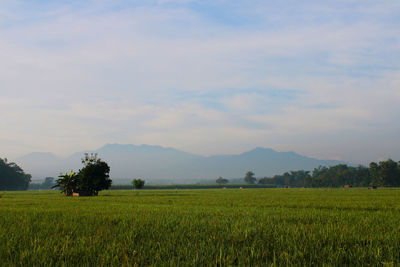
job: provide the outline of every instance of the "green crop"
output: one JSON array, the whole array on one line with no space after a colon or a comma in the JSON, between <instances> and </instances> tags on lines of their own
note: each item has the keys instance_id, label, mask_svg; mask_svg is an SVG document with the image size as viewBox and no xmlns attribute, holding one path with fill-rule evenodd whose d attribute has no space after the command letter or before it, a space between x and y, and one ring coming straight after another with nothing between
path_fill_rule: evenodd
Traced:
<instances>
[{"instance_id":1,"label":"green crop","mask_svg":"<svg viewBox=\"0 0 400 267\"><path fill-rule=\"evenodd\" d=\"M149 266L230 266L234 265L257 266L275 265L318 266L326 265L345 266L368 265L399 265L400 258L400 190L394 189L369 190L361 189L246 189L182 190L102 191L98 197L66 197L56 191L1 192L0 205L0 266L127 266Z\"/></svg>"}]
</instances>

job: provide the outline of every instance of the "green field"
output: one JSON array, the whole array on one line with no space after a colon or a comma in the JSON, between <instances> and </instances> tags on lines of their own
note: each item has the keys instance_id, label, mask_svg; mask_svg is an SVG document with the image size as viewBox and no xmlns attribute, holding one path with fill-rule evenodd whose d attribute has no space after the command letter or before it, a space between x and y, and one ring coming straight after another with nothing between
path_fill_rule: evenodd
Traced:
<instances>
[{"instance_id":1,"label":"green field","mask_svg":"<svg viewBox=\"0 0 400 267\"><path fill-rule=\"evenodd\" d=\"M0 192L0 266L46 266L50 265L85 266L146 266L150 265L165 266L212 266L245 265L249 266L282 265L310 266L315 265L365 265L398 265L400 261L400 189L369 190L361 189L251 189L178 190L104 191L97 197L68 198L55 191Z\"/></svg>"}]
</instances>

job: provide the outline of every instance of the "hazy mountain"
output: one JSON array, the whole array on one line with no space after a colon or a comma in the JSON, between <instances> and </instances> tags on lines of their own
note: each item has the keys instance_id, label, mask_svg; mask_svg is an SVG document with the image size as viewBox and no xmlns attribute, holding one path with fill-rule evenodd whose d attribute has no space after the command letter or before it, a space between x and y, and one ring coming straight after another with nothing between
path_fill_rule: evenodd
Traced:
<instances>
[{"instance_id":1,"label":"hazy mountain","mask_svg":"<svg viewBox=\"0 0 400 267\"><path fill-rule=\"evenodd\" d=\"M257 177L271 176L275 174L280 174L286 171L303 169L310 170L320 165L329 166L344 162L329 160L322 160L306 157L293 152L278 152L269 148L257 148L241 154L233 155L218 155L207 157L192 154L172 148L166 148L159 146L142 145L138 146L132 145L108 144L96 150L77 152L66 158L61 158L49 153L32 153L15 160L27 173L31 173L34 178L43 178L47 176L55 177L72 169L77 170L82 167L81 160L84 152L97 153L99 157L108 162L111 168L111 176L115 182L126 182L136 177L155 182L181 182L186 181L190 182L202 180L211 180L219 176L227 178L240 178L249 170L254 171Z\"/></svg>"}]
</instances>

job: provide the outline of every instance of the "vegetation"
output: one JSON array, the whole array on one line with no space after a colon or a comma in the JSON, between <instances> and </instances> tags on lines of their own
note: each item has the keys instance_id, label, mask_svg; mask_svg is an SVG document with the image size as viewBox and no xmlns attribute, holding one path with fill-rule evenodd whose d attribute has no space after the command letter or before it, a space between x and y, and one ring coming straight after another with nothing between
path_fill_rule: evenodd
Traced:
<instances>
[{"instance_id":1,"label":"vegetation","mask_svg":"<svg viewBox=\"0 0 400 267\"><path fill-rule=\"evenodd\" d=\"M370 165L370 175L371 183L376 186L384 186L388 187L393 186L400 186L400 164L390 159L388 160L379 162L379 164L372 162Z\"/></svg>"},{"instance_id":2,"label":"vegetation","mask_svg":"<svg viewBox=\"0 0 400 267\"><path fill-rule=\"evenodd\" d=\"M41 183L30 183L28 189L29 190L48 190L53 188L56 184L55 179L52 177L46 177L44 181Z\"/></svg>"},{"instance_id":3,"label":"vegetation","mask_svg":"<svg viewBox=\"0 0 400 267\"><path fill-rule=\"evenodd\" d=\"M224 190L146 190L137 195L129 191L102 191L97 198L66 198L53 191L1 192L0 204L0 258L3 266L135 266L188 266L288 266L395 266L400 262L399 189L381 189L372 191L365 189L257 189L245 190L232 189Z\"/></svg>"},{"instance_id":4,"label":"vegetation","mask_svg":"<svg viewBox=\"0 0 400 267\"><path fill-rule=\"evenodd\" d=\"M143 187L145 183L145 181L140 179L134 179L132 180L132 184L136 189L140 189L143 188Z\"/></svg>"},{"instance_id":5,"label":"vegetation","mask_svg":"<svg viewBox=\"0 0 400 267\"><path fill-rule=\"evenodd\" d=\"M259 180L259 184L273 184L279 187L287 186L296 187L342 187L345 185L356 187L375 186L396 187L400 186L400 164L390 159L389 160L376 163L372 162L368 168L363 166L353 167L342 164L329 167L319 167L314 169L312 173L303 170L286 172L282 175L276 175L272 177L265 177Z\"/></svg>"},{"instance_id":6,"label":"vegetation","mask_svg":"<svg viewBox=\"0 0 400 267\"><path fill-rule=\"evenodd\" d=\"M59 187L66 196L72 196L74 192L79 194L81 196L96 196L102 190L107 189L111 187L112 181L109 177L110 168L107 163L103 161L99 158L97 158L97 154L88 155L87 152L82 160L84 167L80 169L78 173L71 172L70 174L60 175L56 185L52 187Z\"/></svg>"},{"instance_id":7,"label":"vegetation","mask_svg":"<svg viewBox=\"0 0 400 267\"><path fill-rule=\"evenodd\" d=\"M0 190L27 190L29 186L31 179L31 174L25 174L23 170L16 163L10 162L6 159L0 159Z\"/></svg>"},{"instance_id":8,"label":"vegetation","mask_svg":"<svg viewBox=\"0 0 400 267\"><path fill-rule=\"evenodd\" d=\"M76 193L78 191L77 187L78 179L78 175L72 170L69 175L67 172L65 175L60 175L58 181L57 179L57 184L52 187L56 188L57 187L61 189L61 192L65 194L67 196L72 196L75 190Z\"/></svg>"},{"instance_id":9,"label":"vegetation","mask_svg":"<svg viewBox=\"0 0 400 267\"><path fill-rule=\"evenodd\" d=\"M230 181L228 179L224 179L224 178L220 176L217 180L216 178L216 183L219 184L226 184Z\"/></svg>"},{"instance_id":10,"label":"vegetation","mask_svg":"<svg viewBox=\"0 0 400 267\"><path fill-rule=\"evenodd\" d=\"M89 196L98 195L99 191L110 188L113 181L109 178L110 168L108 164L99 158L97 158L97 154L91 154L90 156L86 153L84 158L82 160L84 167L79 170L77 188L80 195L84 195Z\"/></svg>"},{"instance_id":11,"label":"vegetation","mask_svg":"<svg viewBox=\"0 0 400 267\"><path fill-rule=\"evenodd\" d=\"M41 188L44 189L51 189L55 184L55 179L52 177L46 177L43 183L41 184Z\"/></svg>"},{"instance_id":12,"label":"vegetation","mask_svg":"<svg viewBox=\"0 0 400 267\"><path fill-rule=\"evenodd\" d=\"M255 175L252 171L248 171L245 176L244 179L244 181L248 184L254 184L256 182L256 178L253 176Z\"/></svg>"},{"instance_id":13,"label":"vegetation","mask_svg":"<svg viewBox=\"0 0 400 267\"><path fill-rule=\"evenodd\" d=\"M184 189L219 189L223 188L230 189L239 189L241 186L243 189L250 188L273 188L277 187L275 185L259 184L226 184L222 185L218 184L170 184L168 185L146 185L145 189L150 190L169 189L173 190ZM131 190L133 186L129 185L112 185L110 189L111 190Z\"/></svg>"}]
</instances>

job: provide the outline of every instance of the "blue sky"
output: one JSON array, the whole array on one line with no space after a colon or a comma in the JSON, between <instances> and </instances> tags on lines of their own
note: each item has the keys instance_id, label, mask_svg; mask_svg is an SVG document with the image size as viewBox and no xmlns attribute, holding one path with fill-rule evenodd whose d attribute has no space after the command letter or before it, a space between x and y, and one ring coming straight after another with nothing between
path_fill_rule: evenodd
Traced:
<instances>
[{"instance_id":1,"label":"blue sky","mask_svg":"<svg viewBox=\"0 0 400 267\"><path fill-rule=\"evenodd\" d=\"M81 150L97 148L106 143L150 144L168 146L203 155L243 152L258 146L270 147L280 151L292 151L323 159L337 159L364 163L390 157L400 160L400 107L400 1L392 1L205 1L176 0L138 1L99 0L95 1L26 1L6 0L0 3L0 146L4 157L14 157L33 151L47 151L62 155Z\"/></svg>"}]
</instances>

